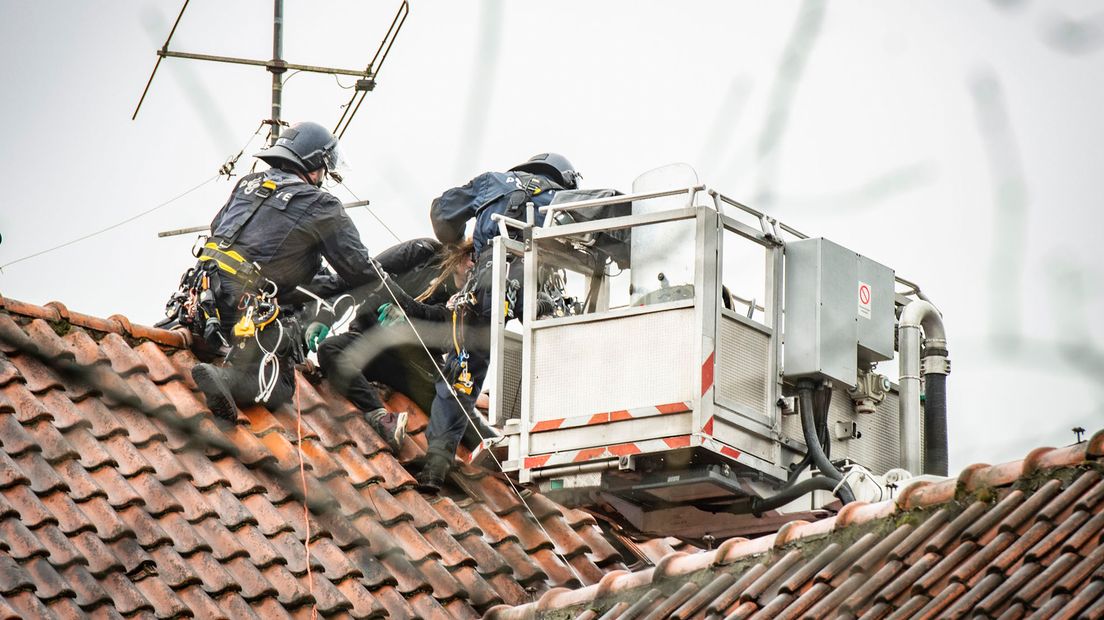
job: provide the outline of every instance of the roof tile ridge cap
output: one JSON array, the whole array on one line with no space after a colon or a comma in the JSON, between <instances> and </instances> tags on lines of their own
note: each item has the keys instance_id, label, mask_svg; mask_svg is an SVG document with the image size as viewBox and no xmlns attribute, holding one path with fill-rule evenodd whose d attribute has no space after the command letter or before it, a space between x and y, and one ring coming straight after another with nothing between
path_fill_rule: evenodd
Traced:
<instances>
[{"instance_id":1,"label":"roof tile ridge cap","mask_svg":"<svg viewBox=\"0 0 1104 620\"><path fill-rule=\"evenodd\" d=\"M132 338L150 340L162 345L179 349L187 349L191 343L190 333L186 329L178 328L170 330L133 323L123 314L113 314L107 318L108 321L116 323L120 329L117 333L128 336Z\"/></svg>"},{"instance_id":2,"label":"roof tile ridge cap","mask_svg":"<svg viewBox=\"0 0 1104 620\"><path fill-rule=\"evenodd\" d=\"M1085 448L1085 452L1086 460L1092 458L1094 459L1104 457L1104 429L1103 429L1096 432L1088 441Z\"/></svg>"},{"instance_id":3,"label":"roof tile ridge cap","mask_svg":"<svg viewBox=\"0 0 1104 620\"><path fill-rule=\"evenodd\" d=\"M655 567L634 573L626 570L615 570L606 574L596 583L585 587L573 589L563 588L553 588L546 592L537 600L530 603L513 608L519 611L527 609L544 610L565 608L574 605L592 602L639 585L646 585L651 582ZM647 581L642 579L642 575L648 575ZM629 582L642 581L638 584Z\"/></svg>"},{"instance_id":4,"label":"roof tile ridge cap","mask_svg":"<svg viewBox=\"0 0 1104 620\"><path fill-rule=\"evenodd\" d=\"M4 308L10 313L34 318L38 318L53 322L59 321L61 316L57 308L49 306L43 306L11 298L2 298Z\"/></svg>"}]
</instances>

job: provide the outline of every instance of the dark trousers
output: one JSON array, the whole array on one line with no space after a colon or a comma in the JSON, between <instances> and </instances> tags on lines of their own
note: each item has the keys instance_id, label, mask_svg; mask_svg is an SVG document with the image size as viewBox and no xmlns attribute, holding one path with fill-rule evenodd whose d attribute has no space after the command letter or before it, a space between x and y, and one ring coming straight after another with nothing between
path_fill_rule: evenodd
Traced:
<instances>
[{"instance_id":1,"label":"dark trousers","mask_svg":"<svg viewBox=\"0 0 1104 620\"><path fill-rule=\"evenodd\" d=\"M220 369L237 405L241 407L247 407L259 403L256 399L260 391L259 371L264 354L254 338L242 340L244 347L236 343L229 357L230 364ZM284 342L277 344L277 331L274 324L262 332L261 339L267 349L279 346L277 358L278 366L276 384L268 398L259 402L271 410L290 402L295 391L294 361L292 357L290 338L297 338L295 334L285 333Z\"/></svg>"},{"instance_id":2,"label":"dark trousers","mask_svg":"<svg viewBox=\"0 0 1104 620\"><path fill-rule=\"evenodd\" d=\"M451 457L455 454L458 445L463 438L465 446L472 447L480 442L478 435L473 429L469 430L469 416L474 415L474 403L482 388L487 372L490 358L489 351L469 348L468 369L472 376L472 393L469 395L454 389L451 384L439 378L434 384L435 394L432 406L429 424L426 433L430 450L437 450ZM457 355L453 350L444 364L447 369L454 362Z\"/></svg>"}]
</instances>

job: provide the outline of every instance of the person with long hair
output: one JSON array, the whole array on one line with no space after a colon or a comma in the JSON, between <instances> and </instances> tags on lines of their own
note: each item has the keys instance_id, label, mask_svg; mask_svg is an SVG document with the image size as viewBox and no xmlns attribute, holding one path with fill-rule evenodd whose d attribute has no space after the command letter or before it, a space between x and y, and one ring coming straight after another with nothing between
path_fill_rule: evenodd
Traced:
<instances>
[{"instance_id":1,"label":"person with long hair","mask_svg":"<svg viewBox=\"0 0 1104 620\"><path fill-rule=\"evenodd\" d=\"M345 333L324 339L317 349L319 364L332 386L360 409L369 410L383 406L380 391L374 383L380 383L406 396L428 415L435 395L434 383L440 376L438 368L451 341L445 324L417 323L418 334L389 303L375 308L366 303ZM424 305L443 307L464 285L473 264L472 239L465 239L453 245L426 238L403 242L378 254L376 260L398 286L412 293L420 291L414 300ZM465 444L477 443L479 433L469 430ZM473 422L486 431L485 425L473 415ZM429 355L418 338L419 333L430 351Z\"/></svg>"}]
</instances>

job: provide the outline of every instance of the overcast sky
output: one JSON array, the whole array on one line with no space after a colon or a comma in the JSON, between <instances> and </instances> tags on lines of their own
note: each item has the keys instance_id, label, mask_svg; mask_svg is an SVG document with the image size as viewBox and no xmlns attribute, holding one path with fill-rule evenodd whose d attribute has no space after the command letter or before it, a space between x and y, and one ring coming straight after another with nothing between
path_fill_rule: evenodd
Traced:
<instances>
[{"instance_id":1,"label":"overcast sky","mask_svg":"<svg viewBox=\"0 0 1104 620\"><path fill-rule=\"evenodd\" d=\"M431 235L426 209L432 197L486 169L504 169L546 149L566 153L585 176L585 186L628 189L639 173L670 162L690 162L705 183L816 236L824 236L894 268L899 275L917 281L944 312L954 369L949 381L952 471L971 463L1019 459L1033 446L1069 444L1075 424L1094 430L1104 426L1104 316L1101 194L1104 151L1103 17L1093 2L969 1L848 3L788 2L485 2L417 0L379 79L342 143L353 167L346 182L402 238ZM95 2L0 0L1 166L9 178L0 214L0 265L130 217L202 183L245 144L268 111L269 74L259 68L166 59L136 122L131 114L180 3L136 0ZM187 265L193 237L157 239L156 231L208 223L232 185L219 179L155 213L70 247L3 269L0 294L37 303L59 300L76 311L153 323ZM358 68L368 61L399 2L287 1L285 56L291 62ZM170 48L265 59L271 56L271 2L193 0ZM285 118L335 123L353 80L298 73L285 86ZM366 211L352 213L369 248L376 252L396 242ZM260 141L255 138L237 170L244 174Z\"/></svg>"}]
</instances>

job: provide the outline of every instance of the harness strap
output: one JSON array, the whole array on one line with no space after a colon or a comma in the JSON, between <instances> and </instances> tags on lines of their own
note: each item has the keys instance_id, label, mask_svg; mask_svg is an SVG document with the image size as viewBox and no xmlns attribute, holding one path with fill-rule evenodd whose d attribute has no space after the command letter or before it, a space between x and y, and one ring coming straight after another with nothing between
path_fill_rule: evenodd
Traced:
<instances>
[{"instance_id":1,"label":"harness strap","mask_svg":"<svg viewBox=\"0 0 1104 620\"><path fill-rule=\"evenodd\" d=\"M244 227L252 218L257 212L262 204L274 193L277 188L277 184L270 179L267 179L256 189L248 210L244 218L230 225L225 235L221 237L219 244L219 248L224 250L230 248L236 240Z\"/></svg>"}]
</instances>

